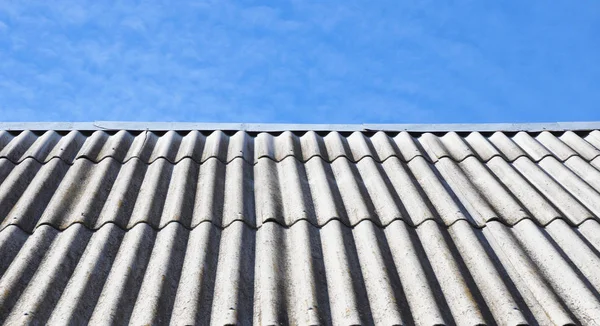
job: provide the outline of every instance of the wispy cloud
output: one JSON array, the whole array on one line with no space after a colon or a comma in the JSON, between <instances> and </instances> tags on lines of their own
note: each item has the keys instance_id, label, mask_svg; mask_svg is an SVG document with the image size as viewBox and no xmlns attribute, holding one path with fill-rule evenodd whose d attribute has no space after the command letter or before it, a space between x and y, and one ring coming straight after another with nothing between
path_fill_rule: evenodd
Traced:
<instances>
[{"instance_id":1,"label":"wispy cloud","mask_svg":"<svg viewBox=\"0 0 600 326\"><path fill-rule=\"evenodd\" d=\"M170 120L269 122L444 122L523 121L600 119L600 111L596 108L600 95L595 86L600 82L600 69L596 63L600 46L595 40L599 27L600 10L571 5L563 9L536 2L505 4L459 3L452 6L435 2L408 3L389 1L373 4L351 1L340 3L299 1L251 4L234 1L120 2L58 0L50 2L33 1L3 2L0 6L0 113L4 120Z\"/></svg>"}]
</instances>

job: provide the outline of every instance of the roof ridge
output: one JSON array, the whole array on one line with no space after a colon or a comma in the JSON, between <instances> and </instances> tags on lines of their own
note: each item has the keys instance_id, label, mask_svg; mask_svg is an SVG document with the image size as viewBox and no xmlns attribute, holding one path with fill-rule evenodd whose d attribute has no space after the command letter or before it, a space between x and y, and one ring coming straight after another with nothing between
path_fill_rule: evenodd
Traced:
<instances>
[{"instance_id":1,"label":"roof ridge","mask_svg":"<svg viewBox=\"0 0 600 326\"><path fill-rule=\"evenodd\" d=\"M382 131L397 132L401 131L418 132L472 132L476 131L483 132L490 132L499 131L512 132L525 131L529 132L552 131L583 131L600 129L600 121L574 122L521 123L460 123L438 124L307 124L253 123L221 123L199 122L147 122L125 121L96 121L92 122L0 122L0 130L59 130L63 131L70 130L153 130L157 131L176 130L216 130L262 132L303 131L329 131L352 132L356 131L371 132Z\"/></svg>"}]
</instances>

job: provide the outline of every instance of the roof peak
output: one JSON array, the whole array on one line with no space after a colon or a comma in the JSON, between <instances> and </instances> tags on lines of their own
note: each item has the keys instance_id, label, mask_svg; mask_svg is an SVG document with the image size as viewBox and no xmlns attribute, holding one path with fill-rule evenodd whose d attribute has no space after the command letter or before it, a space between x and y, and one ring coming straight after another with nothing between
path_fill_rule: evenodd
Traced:
<instances>
[{"instance_id":1,"label":"roof peak","mask_svg":"<svg viewBox=\"0 0 600 326\"><path fill-rule=\"evenodd\" d=\"M485 132L502 131L511 132L526 131L530 132L549 131L579 131L600 129L600 121L580 122L523 123L500 123L464 124L460 123L444 124L290 124L268 123L218 123L196 122L145 122L123 121L96 121L92 122L0 122L0 130L141 130L165 131L170 130L199 130L203 131L214 130L223 130L257 132L306 131L338 131L342 132L365 131L399 131L422 132L469 132L474 131Z\"/></svg>"}]
</instances>

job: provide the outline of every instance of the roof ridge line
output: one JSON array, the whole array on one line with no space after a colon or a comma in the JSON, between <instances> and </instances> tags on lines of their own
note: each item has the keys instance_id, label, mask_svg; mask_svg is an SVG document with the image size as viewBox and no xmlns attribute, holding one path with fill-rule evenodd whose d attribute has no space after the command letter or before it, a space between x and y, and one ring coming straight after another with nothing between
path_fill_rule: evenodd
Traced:
<instances>
[{"instance_id":1,"label":"roof ridge line","mask_svg":"<svg viewBox=\"0 0 600 326\"><path fill-rule=\"evenodd\" d=\"M351 132L357 131L370 132L382 131L395 132L405 131L412 132L493 132L497 131L512 132L525 131L529 132L552 131L586 131L600 129L600 121L576 122L521 123L460 123L438 124L311 124L250 123L221 123L199 122L147 122L125 121L96 121L92 122L0 122L0 130L57 130L61 131L80 130L84 131L101 130L162 131L175 130L179 131L188 130L199 130L204 131L215 130L261 132L306 131L328 131Z\"/></svg>"}]
</instances>

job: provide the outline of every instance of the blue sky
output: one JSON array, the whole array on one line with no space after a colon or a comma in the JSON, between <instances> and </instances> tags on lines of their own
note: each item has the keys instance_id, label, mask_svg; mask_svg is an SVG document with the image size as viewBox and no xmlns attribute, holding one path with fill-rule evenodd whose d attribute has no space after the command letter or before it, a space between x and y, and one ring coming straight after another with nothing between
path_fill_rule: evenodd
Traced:
<instances>
[{"instance_id":1,"label":"blue sky","mask_svg":"<svg viewBox=\"0 0 600 326\"><path fill-rule=\"evenodd\" d=\"M450 123L583 121L600 120L600 1L226 1L125 1L121 2L87 1L0 1L0 121L83 121L106 120L239 122L346 123Z\"/></svg>"}]
</instances>

